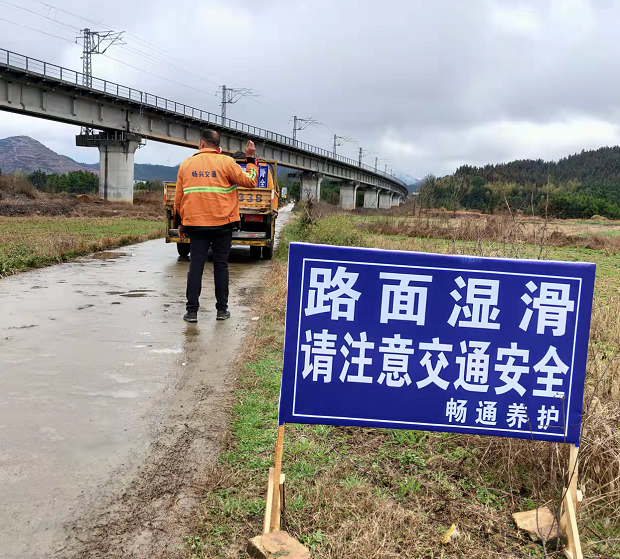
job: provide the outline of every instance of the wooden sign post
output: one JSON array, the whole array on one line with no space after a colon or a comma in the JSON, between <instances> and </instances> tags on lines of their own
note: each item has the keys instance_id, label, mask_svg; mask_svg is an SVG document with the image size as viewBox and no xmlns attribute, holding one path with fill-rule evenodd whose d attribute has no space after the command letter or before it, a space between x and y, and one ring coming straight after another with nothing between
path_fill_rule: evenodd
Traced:
<instances>
[{"instance_id":1,"label":"wooden sign post","mask_svg":"<svg viewBox=\"0 0 620 559\"><path fill-rule=\"evenodd\" d=\"M285 477L281 472L285 426L281 424L278 428L275 457L275 467L269 469L269 476L263 534L280 531L280 525L281 513L285 506L285 492L284 487L285 481ZM278 484L275 480L279 480Z\"/></svg>"},{"instance_id":2,"label":"wooden sign post","mask_svg":"<svg viewBox=\"0 0 620 559\"><path fill-rule=\"evenodd\" d=\"M577 489L578 473L578 462L579 448L575 445L570 445L569 468L569 479L568 488L563 489L563 514L560 521L560 532L566 534L568 542L567 548L564 554L570 559L583 559L583 555L581 547L576 518L576 514L580 506L583 499L583 493Z\"/></svg>"}]
</instances>

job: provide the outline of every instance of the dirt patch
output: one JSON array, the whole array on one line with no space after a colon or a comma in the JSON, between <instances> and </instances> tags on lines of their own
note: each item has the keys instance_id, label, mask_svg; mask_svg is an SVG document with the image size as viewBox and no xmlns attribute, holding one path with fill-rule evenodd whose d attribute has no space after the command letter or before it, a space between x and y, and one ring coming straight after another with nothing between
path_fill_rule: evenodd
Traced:
<instances>
[{"instance_id":1,"label":"dirt patch","mask_svg":"<svg viewBox=\"0 0 620 559\"><path fill-rule=\"evenodd\" d=\"M58 552L57 557L74 559L168 557L180 557L178 548L200 502L200 487L204 464L214 461L219 447L225 414L215 409L222 409L221 394L211 385L205 382L191 386L193 397L183 405L177 406L155 438L150 455L131 484L121 494L109 497L95 512L72 527L69 535L73 542Z\"/></svg>"},{"instance_id":2,"label":"dirt patch","mask_svg":"<svg viewBox=\"0 0 620 559\"><path fill-rule=\"evenodd\" d=\"M0 216L10 217L35 215L40 216L91 217L115 217L153 219L161 219L163 215L162 202L162 194L158 192L140 192L135 194L133 204L105 201L94 195L49 194L38 191L29 184L0 184Z\"/></svg>"}]
</instances>

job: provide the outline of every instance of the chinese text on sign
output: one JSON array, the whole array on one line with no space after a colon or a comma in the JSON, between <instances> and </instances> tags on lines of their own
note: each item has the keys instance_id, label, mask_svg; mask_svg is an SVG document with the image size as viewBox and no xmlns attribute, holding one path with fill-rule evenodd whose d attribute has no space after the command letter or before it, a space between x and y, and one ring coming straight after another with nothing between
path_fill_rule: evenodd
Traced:
<instances>
[{"instance_id":1,"label":"chinese text on sign","mask_svg":"<svg viewBox=\"0 0 620 559\"><path fill-rule=\"evenodd\" d=\"M459 432L546 440L578 444L595 268L594 264L479 258L324 246L292 243L290 247L286 340L280 411L280 423L318 423Z\"/></svg>"}]
</instances>

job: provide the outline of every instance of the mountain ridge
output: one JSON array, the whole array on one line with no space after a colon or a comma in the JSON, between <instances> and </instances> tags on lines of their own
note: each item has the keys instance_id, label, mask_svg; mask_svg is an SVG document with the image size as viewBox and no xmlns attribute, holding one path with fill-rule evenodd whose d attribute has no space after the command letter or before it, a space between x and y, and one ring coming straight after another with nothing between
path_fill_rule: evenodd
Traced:
<instances>
[{"instance_id":1,"label":"mountain ridge","mask_svg":"<svg viewBox=\"0 0 620 559\"><path fill-rule=\"evenodd\" d=\"M37 140L27 136L12 136L0 140L0 171L8 173L19 171L30 173L39 170L49 173L57 173L62 174L74 171L85 171L98 174L99 170L99 163L90 164L78 162L67 156L58 154ZM175 181L179 165L173 166L134 163L134 179L140 181Z\"/></svg>"}]
</instances>

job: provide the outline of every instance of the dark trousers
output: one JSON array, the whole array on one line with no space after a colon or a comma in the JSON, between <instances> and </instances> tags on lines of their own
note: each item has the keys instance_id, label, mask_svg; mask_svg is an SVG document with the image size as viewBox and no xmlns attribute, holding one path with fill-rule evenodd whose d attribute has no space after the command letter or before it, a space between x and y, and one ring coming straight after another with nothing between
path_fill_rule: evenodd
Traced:
<instances>
[{"instance_id":1,"label":"dark trousers","mask_svg":"<svg viewBox=\"0 0 620 559\"><path fill-rule=\"evenodd\" d=\"M232 239L232 228L223 228L225 229L193 231L189 234L191 243L190 252L191 256L186 295L187 299L187 311L196 312L199 308L199 299L201 292L203 271L208 252L209 246L212 245L216 306L217 310L228 310L229 278L228 261Z\"/></svg>"}]
</instances>

